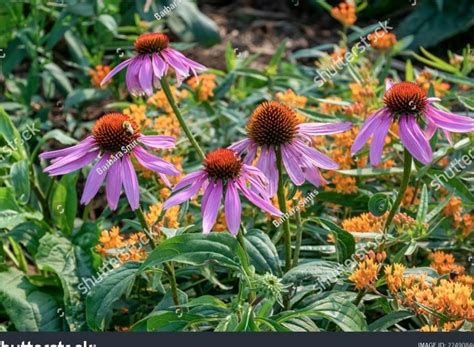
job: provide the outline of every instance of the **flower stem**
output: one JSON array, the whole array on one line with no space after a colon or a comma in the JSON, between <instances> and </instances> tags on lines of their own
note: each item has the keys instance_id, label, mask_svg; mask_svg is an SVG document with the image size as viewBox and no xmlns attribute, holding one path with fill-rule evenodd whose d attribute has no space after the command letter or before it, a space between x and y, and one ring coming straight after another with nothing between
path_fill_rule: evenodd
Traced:
<instances>
[{"instance_id":1,"label":"flower stem","mask_svg":"<svg viewBox=\"0 0 474 347\"><path fill-rule=\"evenodd\" d=\"M177 286L176 278L174 268L172 262L168 263L164 263L167 271L171 287L173 300L175 305L178 306L180 305L178 293ZM139 208L134 211L150 243L151 248L154 249L157 247L154 241L153 236L149 228L143 212L140 206Z\"/></svg>"},{"instance_id":2,"label":"flower stem","mask_svg":"<svg viewBox=\"0 0 474 347\"><path fill-rule=\"evenodd\" d=\"M283 165L282 161L281 148L278 148L275 150L276 154L276 161L278 173L278 185L277 192L279 207L281 212L285 215L287 212L286 204L286 200L283 181ZM285 249L285 272L290 270L292 266L291 247L291 234L289 222L289 218L285 218L283 222L284 237Z\"/></svg>"},{"instance_id":3,"label":"flower stem","mask_svg":"<svg viewBox=\"0 0 474 347\"><path fill-rule=\"evenodd\" d=\"M163 76L160 81L163 91L165 94L169 103L173 110L176 116L181 127L184 131L187 137L196 151L201 160L203 160L205 156L203 151L196 140L186 124L173 96L168 82L166 76Z\"/></svg>"},{"instance_id":4,"label":"flower stem","mask_svg":"<svg viewBox=\"0 0 474 347\"><path fill-rule=\"evenodd\" d=\"M395 201L385 223L384 232L387 233L394 217L398 210L402 200L405 192L408 186L410 175L412 163L412 157L406 148L404 151L404 167L401 185Z\"/></svg>"},{"instance_id":5,"label":"flower stem","mask_svg":"<svg viewBox=\"0 0 474 347\"><path fill-rule=\"evenodd\" d=\"M299 258L301 245L302 241L302 234L303 232L301 220L301 215L299 210L297 210L296 213L296 225L297 229L296 240L295 250L293 256L293 261L292 266L294 267L298 265Z\"/></svg>"},{"instance_id":6,"label":"flower stem","mask_svg":"<svg viewBox=\"0 0 474 347\"><path fill-rule=\"evenodd\" d=\"M237 239L243 250L245 255L247 264L250 264L250 258L248 254L246 244L245 246L244 232L244 228L242 224L237 235ZM256 297L256 293L250 288L249 295L249 302L253 302L254 301ZM241 285L243 286L243 282ZM246 274L249 275L251 274Z\"/></svg>"}]
</instances>

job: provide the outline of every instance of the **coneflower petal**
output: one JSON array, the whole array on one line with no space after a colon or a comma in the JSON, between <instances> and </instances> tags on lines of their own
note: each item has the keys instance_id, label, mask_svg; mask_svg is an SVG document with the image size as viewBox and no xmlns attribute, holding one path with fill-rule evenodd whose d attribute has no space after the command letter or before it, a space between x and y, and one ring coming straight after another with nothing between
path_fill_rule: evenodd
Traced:
<instances>
[{"instance_id":1,"label":"coneflower petal","mask_svg":"<svg viewBox=\"0 0 474 347\"><path fill-rule=\"evenodd\" d=\"M229 180L227 184L227 188L225 196L225 213L226 223L232 235L237 235L240 226L241 216L241 203L239 195L233 180Z\"/></svg>"},{"instance_id":2,"label":"coneflower petal","mask_svg":"<svg viewBox=\"0 0 474 347\"><path fill-rule=\"evenodd\" d=\"M75 171L82 168L86 166L94 160L99 154L99 150L98 150L87 153L71 162L58 166L53 169L49 169L48 171L44 170L46 172L51 176L55 176L62 175ZM60 162L56 162L54 165Z\"/></svg>"},{"instance_id":3,"label":"coneflower petal","mask_svg":"<svg viewBox=\"0 0 474 347\"><path fill-rule=\"evenodd\" d=\"M343 122L341 123L305 123L298 125L300 131L303 135L310 136L325 135L330 134L334 134L346 131L352 128L352 122Z\"/></svg>"},{"instance_id":4,"label":"coneflower petal","mask_svg":"<svg viewBox=\"0 0 474 347\"><path fill-rule=\"evenodd\" d=\"M229 146L228 147L228 148L237 152L240 153L244 151L250 146L252 142L250 139L246 138L244 139L239 141Z\"/></svg>"},{"instance_id":5,"label":"coneflower petal","mask_svg":"<svg viewBox=\"0 0 474 347\"><path fill-rule=\"evenodd\" d=\"M320 152L313 148L308 146L297 139L293 144L297 149L317 166L317 167L330 170L334 170L339 168L339 165L334 161Z\"/></svg>"},{"instance_id":6,"label":"coneflower petal","mask_svg":"<svg viewBox=\"0 0 474 347\"><path fill-rule=\"evenodd\" d=\"M134 169L131 161L128 155L125 155L122 159L122 179L126 196L132 209L132 210L136 210L139 206L139 190L138 179Z\"/></svg>"},{"instance_id":7,"label":"coneflower petal","mask_svg":"<svg viewBox=\"0 0 474 347\"><path fill-rule=\"evenodd\" d=\"M116 210L118 205L119 200L122 186L122 160L118 158L111 166L108 171L106 183L106 195L109 206L111 210Z\"/></svg>"},{"instance_id":8,"label":"coneflower petal","mask_svg":"<svg viewBox=\"0 0 474 347\"><path fill-rule=\"evenodd\" d=\"M116 74L124 68L128 66L133 60L135 58L130 58L124 61L119 64L108 73L101 82L100 85L101 86L102 86L106 83Z\"/></svg>"},{"instance_id":9,"label":"coneflower petal","mask_svg":"<svg viewBox=\"0 0 474 347\"><path fill-rule=\"evenodd\" d=\"M353 143L351 149L351 154L353 155L359 151L364 145L368 140L372 134L377 128L381 121L381 113L385 114L388 113L386 109L383 108L378 110L370 116L367 119L360 130Z\"/></svg>"},{"instance_id":10,"label":"coneflower petal","mask_svg":"<svg viewBox=\"0 0 474 347\"><path fill-rule=\"evenodd\" d=\"M461 133L474 131L474 118L462 116L450 113L445 112L430 106L427 110L426 117L437 126L448 131L453 132Z\"/></svg>"},{"instance_id":11,"label":"coneflower petal","mask_svg":"<svg viewBox=\"0 0 474 347\"><path fill-rule=\"evenodd\" d=\"M155 76L159 79L166 75L167 69L167 65L163 59L156 53L155 52L152 56L152 60L153 72Z\"/></svg>"},{"instance_id":12,"label":"coneflower petal","mask_svg":"<svg viewBox=\"0 0 474 347\"><path fill-rule=\"evenodd\" d=\"M320 186L322 184L326 183L326 181L322 176L318 168L312 165L308 167L303 167L303 171L305 175L306 180L307 180L311 183L316 186Z\"/></svg>"},{"instance_id":13,"label":"coneflower petal","mask_svg":"<svg viewBox=\"0 0 474 347\"><path fill-rule=\"evenodd\" d=\"M305 180L303 171L299 165L296 157L288 149L288 145L281 145L282 159L283 163L288 174L293 183L298 186L303 184Z\"/></svg>"},{"instance_id":14,"label":"coneflower petal","mask_svg":"<svg viewBox=\"0 0 474 347\"><path fill-rule=\"evenodd\" d=\"M201 209L203 220L203 233L207 234L210 232L216 221L220 204L222 199L223 185L221 180L217 180L216 182L210 182L204 193L202 200Z\"/></svg>"},{"instance_id":15,"label":"coneflower petal","mask_svg":"<svg viewBox=\"0 0 474 347\"><path fill-rule=\"evenodd\" d=\"M142 60L139 72L138 79L142 90L149 96L153 95L153 73L152 62L150 58L145 56Z\"/></svg>"},{"instance_id":16,"label":"coneflower petal","mask_svg":"<svg viewBox=\"0 0 474 347\"><path fill-rule=\"evenodd\" d=\"M135 156L139 163L146 168L152 171L159 173L167 174L168 175L175 176L179 175L179 172L174 165L164 160L149 153L139 146L136 146L132 152Z\"/></svg>"},{"instance_id":17,"label":"coneflower petal","mask_svg":"<svg viewBox=\"0 0 474 347\"><path fill-rule=\"evenodd\" d=\"M191 186L186 189L182 190L177 193L173 195L164 202L163 209L165 210L182 203L198 193L199 189L202 187L203 183L207 177L206 175L196 179L195 179ZM201 175L204 172L200 171Z\"/></svg>"},{"instance_id":18,"label":"coneflower petal","mask_svg":"<svg viewBox=\"0 0 474 347\"><path fill-rule=\"evenodd\" d=\"M66 148L58 150L50 151L41 153L39 156L42 159L47 159L64 157L72 154L76 152L87 152L95 146L96 146L95 140L94 140L93 136L89 136L77 144L73 146Z\"/></svg>"},{"instance_id":19,"label":"coneflower petal","mask_svg":"<svg viewBox=\"0 0 474 347\"><path fill-rule=\"evenodd\" d=\"M432 122L428 119L428 122L424 130L425 135L428 140L432 138L437 129L437 126Z\"/></svg>"},{"instance_id":20,"label":"coneflower petal","mask_svg":"<svg viewBox=\"0 0 474 347\"><path fill-rule=\"evenodd\" d=\"M126 82L127 88L132 94L137 95L143 94L141 89L140 84L138 77L140 69L140 66L142 58L138 56L138 57L134 58L127 70L126 75Z\"/></svg>"},{"instance_id":21,"label":"coneflower petal","mask_svg":"<svg viewBox=\"0 0 474 347\"><path fill-rule=\"evenodd\" d=\"M276 156L273 147L269 146L263 146L258 160L256 166L266 176L268 180L268 190L271 197L276 193L278 182L278 172L276 166Z\"/></svg>"},{"instance_id":22,"label":"coneflower petal","mask_svg":"<svg viewBox=\"0 0 474 347\"><path fill-rule=\"evenodd\" d=\"M206 172L203 170L199 170L185 176L177 183L173 189L173 193L187 186L192 184L197 180L199 180L207 176Z\"/></svg>"},{"instance_id":23,"label":"coneflower petal","mask_svg":"<svg viewBox=\"0 0 474 347\"><path fill-rule=\"evenodd\" d=\"M383 150L385 142L385 139L389 129L392 122L392 119L390 115L386 115L382 117L381 123L375 132L370 146L370 159L371 165L377 165L380 163Z\"/></svg>"},{"instance_id":24,"label":"coneflower petal","mask_svg":"<svg viewBox=\"0 0 474 347\"><path fill-rule=\"evenodd\" d=\"M255 193L246 187L245 182L245 181L241 180L241 179L236 181L236 183L239 189L243 194L251 203L265 211L273 215L277 216L281 216L282 212L272 205L271 202L260 197Z\"/></svg>"},{"instance_id":25,"label":"coneflower petal","mask_svg":"<svg viewBox=\"0 0 474 347\"><path fill-rule=\"evenodd\" d=\"M175 138L171 136L155 135L143 135L139 137L139 141L149 147L159 149L168 149L175 148L175 143L176 139Z\"/></svg>"},{"instance_id":26,"label":"coneflower petal","mask_svg":"<svg viewBox=\"0 0 474 347\"><path fill-rule=\"evenodd\" d=\"M400 138L402 142L409 152L419 161L424 164L429 164L432 159L432 151L428 141L427 140L416 122L415 118L409 115L400 117L399 126L399 130Z\"/></svg>"},{"instance_id":27,"label":"coneflower petal","mask_svg":"<svg viewBox=\"0 0 474 347\"><path fill-rule=\"evenodd\" d=\"M97 193L105 179L107 174L107 170L104 172L98 172L105 164L109 160L110 156L109 154L105 154L92 168L86 180L84 190L81 199L80 204L88 204Z\"/></svg>"}]
</instances>

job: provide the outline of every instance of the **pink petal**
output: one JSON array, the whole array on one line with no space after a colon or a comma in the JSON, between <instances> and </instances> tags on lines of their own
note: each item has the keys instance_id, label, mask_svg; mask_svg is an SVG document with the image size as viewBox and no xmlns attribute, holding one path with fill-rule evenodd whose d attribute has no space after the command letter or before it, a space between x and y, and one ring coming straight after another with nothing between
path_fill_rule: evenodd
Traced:
<instances>
[{"instance_id":1,"label":"pink petal","mask_svg":"<svg viewBox=\"0 0 474 347\"><path fill-rule=\"evenodd\" d=\"M256 194L246 187L245 183L241 180L237 180L236 182L239 189L243 194L251 203L265 211L273 215L277 216L281 216L282 212L273 206L269 200L265 200Z\"/></svg>"},{"instance_id":2,"label":"pink petal","mask_svg":"<svg viewBox=\"0 0 474 347\"><path fill-rule=\"evenodd\" d=\"M352 128L352 122L344 122L342 123L304 123L299 125L298 127L300 131L303 135L309 136L313 136L330 134L334 134L346 131Z\"/></svg>"},{"instance_id":3,"label":"pink petal","mask_svg":"<svg viewBox=\"0 0 474 347\"><path fill-rule=\"evenodd\" d=\"M282 145L281 148L282 156L282 160L286 170L290 178L294 184L298 186L303 184L305 181L304 174L298 162L297 163L298 157L293 156L293 153L287 148L292 145Z\"/></svg>"},{"instance_id":4,"label":"pink petal","mask_svg":"<svg viewBox=\"0 0 474 347\"><path fill-rule=\"evenodd\" d=\"M241 216L241 203L238 192L236 188L233 180L229 180L227 183L227 188L225 196L225 213L226 223L232 235L237 235L240 226Z\"/></svg>"},{"instance_id":5,"label":"pink petal","mask_svg":"<svg viewBox=\"0 0 474 347\"><path fill-rule=\"evenodd\" d=\"M122 159L122 181L124 186L124 190L132 210L136 210L139 206L139 190L138 179L134 169L131 161L128 155L125 155Z\"/></svg>"},{"instance_id":6,"label":"pink petal","mask_svg":"<svg viewBox=\"0 0 474 347\"><path fill-rule=\"evenodd\" d=\"M107 176L106 185L106 195L109 207L112 211L117 209L118 204L120 196L122 184L122 160L118 159L113 163L109 169Z\"/></svg>"},{"instance_id":7,"label":"pink petal","mask_svg":"<svg viewBox=\"0 0 474 347\"><path fill-rule=\"evenodd\" d=\"M207 175L204 175L194 181L190 187L175 194L174 194L166 200L163 206L164 210L180 204L189 199L193 196L197 194L202 186L204 181L207 179Z\"/></svg>"},{"instance_id":8,"label":"pink petal","mask_svg":"<svg viewBox=\"0 0 474 347\"><path fill-rule=\"evenodd\" d=\"M93 136L89 136L77 144L73 146L59 150L50 151L41 153L39 156L42 159L46 159L63 157L72 154L76 152L81 152L88 151L96 145L95 140Z\"/></svg>"},{"instance_id":9,"label":"pink petal","mask_svg":"<svg viewBox=\"0 0 474 347\"><path fill-rule=\"evenodd\" d=\"M63 165L58 166L54 169L50 169L51 167L45 169L44 171L48 173L51 176L63 175L77 170L82 168L86 166L94 160L99 154L99 150L95 150L97 151L89 152L73 161ZM56 162L54 165L60 162ZM45 170L48 169L48 171Z\"/></svg>"},{"instance_id":10,"label":"pink petal","mask_svg":"<svg viewBox=\"0 0 474 347\"><path fill-rule=\"evenodd\" d=\"M353 155L359 151L368 140L372 134L377 128L381 121L381 115L384 115L389 111L385 109L379 109L374 113L370 116L369 116L365 122L357 135L351 148L351 154Z\"/></svg>"},{"instance_id":11,"label":"pink petal","mask_svg":"<svg viewBox=\"0 0 474 347\"><path fill-rule=\"evenodd\" d=\"M300 152L310 160L315 165L320 168L332 170L338 169L339 165L334 161L315 149L310 147L298 140L293 143L296 152Z\"/></svg>"},{"instance_id":12,"label":"pink petal","mask_svg":"<svg viewBox=\"0 0 474 347\"><path fill-rule=\"evenodd\" d=\"M428 141L427 140L416 122L415 118L412 116L401 116L399 123L399 132L400 138L405 147L416 159L424 164L429 164L432 160L432 151Z\"/></svg>"},{"instance_id":13,"label":"pink petal","mask_svg":"<svg viewBox=\"0 0 474 347\"><path fill-rule=\"evenodd\" d=\"M102 168L110 158L110 154L105 154L93 167L90 172L88 176L86 181L85 186L81 200L81 204L88 204L97 193L101 186L107 174L107 169L102 170Z\"/></svg>"},{"instance_id":14,"label":"pink petal","mask_svg":"<svg viewBox=\"0 0 474 347\"><path fill-rule=\"evenodd\" d=\"M151 58L147 57L143 57L142 60L140 69L138 77L140 84L142 90L149 96L153 95L153 70L152 65Z\"/></svg>"},{"instance_id":15,"label":"pink petal","mask_svg":"<svg viewBox=\"0 0 474 347\"><path fill-rule=\"evenodd\" d=\"M176 139L175 138L171 136L155 135L142 135L139 137L139 141L149 147L159 149L168 149L175 148L175 143Z\"/></svg>"},{"instance_id":16,"label":"pink petal","mask_svg":"<svg viewBox=\"0 0 474 347\"><path fill-rule=\"evenodd\" d=\"M223 187L222 181L218 180L217 182L210 182L204 193L202 201L201 208L203 220L203 233L208 234L211 230L215 223L220 205L222 197Z\"/></svg>"},{"instance_id":17,"label":"pink petal","mask_svg":"<svg viewBox=\"0 0 474 347\"><path fill-rule=\"evenodd\" d=\"M135 146L135 147L132 151L136 158L139 163L146 168L155 172L175 176L179 175L179 172L174 165L168 162L149 153L139 146Z\"/></svg>"},{"instance_id":18,"label":"pink petal","mask_svg":"<svg viewBox=\"0 0 474 347\"><path fill-rule=\"evenodd\" d=\"M100 85L101 86L102 86L106 83L116 74L121 70L126 67L132 62L133 58L131 58L124 61L119 64L108 73L101 82Z\"/></svg>"},{"instance_id":19,"label":"pink petal","mask_svg":"<svg viewBox=\"0 0 474 347\"><path fill-rule=\"evenodd\" d=\"M379 126L375 132L372 141L370 145L370 161L373 166L377 165L380 163L383 150L385 142L385 138L392 122L392 119L390 115L382 116L382 120Z\"/></svg>"}]
</instances>

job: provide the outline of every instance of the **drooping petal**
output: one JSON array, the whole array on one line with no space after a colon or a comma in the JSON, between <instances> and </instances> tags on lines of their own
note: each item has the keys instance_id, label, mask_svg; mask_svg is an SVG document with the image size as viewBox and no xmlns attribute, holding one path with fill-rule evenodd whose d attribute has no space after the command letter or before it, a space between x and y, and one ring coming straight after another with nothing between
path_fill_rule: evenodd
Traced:
<instances>
[{"instance_id":1,"label":"drooping petal","mask_svg":"<svg viewBox=\"0 0 474 347\"><path fill-rule=\"evenodd\" d=\"M282 212L273 206L269 200L265 200L252 191L246 187L245 182L242 182L242 180L237 180L236 183L239 189L243 194L251 203L265 211L273 215L277 216L281 216Z\"/></svg>"},{"instance_id":2,"label":"drooping petal","mask_svg":"<svg viewBox=\"0 0 474 347\"><path fill-rule=\"evenodd\" d=\"M308 146L302 142L298 140L293 142L292 146L296 149L293 150L301 153L314 163L317 167L330 170L334 170L339 168L339 164L325 155L313 148Z\"/></svg>"},{"instance_id":3,"label":"drooping petal","mask_svg":"<svg viewBox=\"0 0 474 347\"><path fill-rule=\"evenodd\" d=\"M109 207L113 211L117 209L118 204L120 196L122 184L122 161L123 160L119 159L114 161L114 163L110 167L108 171L106 183L106 195Z\"/></svg>"},{"instance_id":4,"label":"drooping petal","mask_svg":"<svg viewBox=\"0 0 474 347\"><path fill-rule=\"evenodd\" d=\"M266 176L268 180L268 190L271 197L276 193L278 182L278 172L276 166L276 157L273 146L263 146L258 160L256 166Z\"/></svg>"},{"instance_id":5,"label":"drooping petal","mask_svg":"<svg viewBox=\"0 0 474 347\"><path fill-rule=\"evenodd\" d=\"M193 184L196 180L199 180L207 175L204 170L198 170L183 177L175 186L173 190L173 192L177 191L189 185Z\"/></svg>"},{"instance_id":6,"label":"drooping petal","mask_svg":"<svg viewBox=\"0 0 474 347\"><path fill-rule=\"evenodd\" d=\"M215 223L221 202L223 189L223 184L221 180L217 180L216 182L210 182L204 193L202 201L201 208L203 220L203 233L208 234L211 230Z\"/></svg>"},{"instance_id":7,"label":"drooping petal","mask_svg":"<svg viewBox=\"0 0 474 347\"><path fill-rule=\"evenodd\" d=\"M164 59L171 67L175 69L176 74L177 84L180 85L183 80L187 77L189 76L189 70L187 67L179 57L174 53L176 51L169 48L167 48L163 50L162 49L161 53Z\"/></svg>"},{"instance_id":8,"label":"drooping petal","mask_svg":"<svg viewBox=\"0 0 474 347\"><path fill-rule=\"evenodd\" d=\"M133 58L127 70L126 75L126 82L127 88L132 95L142 95L143 91L140 85L140 84L138 76L140 71L141 64L141 60L142 58L138 56L138 57Z\"/></svg>"},{"instance_id":9,"label":"drooping petal","mask_svg":"<svg viewBox=\"0 0 474 347\"><path fill-rule=\"evenodd\" d=\"M446 130L451 132L462 133L474 131L474 118L462 116L442 111L433 107L428 107L425 113L426 117L438 127Z\"/></svg>"},{"instance_id":10,"label":"drooping petal","mask_svg":"<svg viewBox=\"0 0 474 347\"><path fill-rule=\"evenodd\" d=\"M405 147L416 159L424 164L429 164L432 159L432 151L429 143L416 122L415 117L409 115L400 117L399 126L399 132L400 138Z\"/></svg>"},{"instance_id":11,"label":"drooping petal","mask_svg":"<svg viewBox=\"0 0 474 347\"><path fill-rule=\"evenodd\" d=\"M294 184L298 186L303 184L305 180L303 172L297 160L298 158L292 155L293 153L288 148L290 145L283 144L285 145L281 145L282 160L286 170L290 178Z\"/></svg>"},{"instance_id":12,"label":"drooping petal","mask_svg":"<svg viewBox=\"0 0 474 347\"><path fill-rule=\"evenodd\" d=\"M110 156L109 154L105 154L93 167L90 172L87 178L84 189L81 199L80 204L88 204L93 198L97 193L101 186L107 174L108 170L106 169L105 171L101 169L105 164L109 160Z\"/></svg>"},{"instance_id":13,"label":"drooping petal","mask_svg":"<svg viewBox=\"0 0 474 347\"><path fill-rule=\"evenodd\" d=\"M377 128L381 121L381 115L385 115L388 110L380 109L374 113L370 116L367 119L360 130L355 139L352 145L351 150L351 154L353 155L359 151L364 145L372 134Z\"/></svg>"},{"instance_id":14,"label":"drooping petal","mask_svg":"<svg viewBox=\"0 0 474 347\"><path fill-rule=\"evenodd\" d=\"M437 126L432 122L429 119L428 122L425 128L424 132L427 139L431 139L436 131L437 130Z\"/></svg>"},{"instance_id":15,"label":"drooping petal","mask_svg":"<svg viewBox=\"0 0 474 347\"><path fill-rule=\"evenodd\" d=\"M234 143L227 148L235 151L239 153L245 151L252 142L250 139L246 138Z\"/></svg>"},{"instance_id":16,"label":"drooping petal","mask_svg":"<svg viewBox=\"0 0 474 347\"><path fill-rule=\"evenodd\" d=\"M75 171L82 168L86 166L94 160L99 154L99 150L89 152L73 161L71 161L63 165L56 166L59 162L56 162L48 168L43 171L47 172L50 176L54 176L63 175ZM51 168L54 164L56 167L52 169Z\"/></svg>"},{"instance_id":17,"label":"drooping petal","mask_svg":"<svg viewBox=\"0 0 474 347\"><path fill-rule=\"evenodd\" d=\"M159 149L170 149L175 147L175 143L176 139L175 138L171 136L157 135L142 135L139 137L139 141L149 147Z\"/></svg>"},{"instance_id":18,"label":"drooping petal","mask_svg":"<svg viewBox=\"0 0 474 347\"><path fill-rule=\"evenodd\" d=\"M135 146L132 152L135 156L139 163L146 168L152 171L159 173L167 174L168 175L175 176L179 175L179 170L172 164L164 160L149 153L140 146Z\"/></svg>"},{"instance_id":19,"label":"drooping petal","mask_svg":"<svg viewBox=\"0 0 474 347\"><path fill-rule=\"evenodd\" d=\"M125 192L126 195L132 210L136 210L139 206L139 190L138 179L132 163L128 155L124 155L122 159L122 179Z\"/></svg>"},{"instance_id":20,"label":"drooping petal","mask_svg":"<svg viewBox=\"0 0 474 347\"><path fill-rule=\"evenodd\" d=\"M146 56L142 58L142 60L138 77L140 84L142 90L149 96L153 95L153 71L151 57L150 59L147 55Z\"/></svg>"},{"instance_id":21,"label":"drooping petal","mask_svg":"<svg viewBox=\"0 0 474 347\"><path fill-rule=\"evenodd\" d=\"M133 58L130 58L124 61L119 64L108 73L101 82L100 85L101 86L102 86L106 83L116 74L124 68L126 67L132 62Z\"/></svg>"},{"instance_id":22,"label":"drooping petal","mask_svg":"<svg viewBox=\"0 0 474 347\"><path fill-rule=\"evenodd\" d=\"M156 78L159 79L166 75L167 70L168 66L167 65L164 61L159 54L155 53L152 56L152 60L153 72Z\"/></svg>"},{"instance_id":23,"label":"drooping petal","mask_svg":"<svg viewBox=\"0 0 474 347\"><path fill-rule=\"evenodd\" d=\"M298 127L300 131L303 135L309 136L313 136L330 134L334 134L346 131L352 128L352 122L343 122L341 123L304 123L299 125Z\"/></svg>"},{"instance_id":24,"label":"drooping petal","mask_svg":"<svg viewBox=\"0 0 474 347\"><path fill-rule=\"evenodd\" d=\"M246 175L248 174L250 177L250 175L255 176L260 180L263 185L268 185L268 179L262 171L255 167L250 165L244 164L243 163L242 170L243 174Z\"/></svg>"},{"instance_id":25,"label":"drooping petal","mask_svg":"<svg viewBox=\"0 0 474 347\"><path fill-rule=\"evenodd\" d=\"M182 190L168 198L165 202L163 206L164 210L180 204L189 199L198 193L199 189L203 186L203 182L207 179L207 175L203 175L199 178L195 179L189 188ZM198 171L201 173L203 171Z\"/></svg>"},{"instance_id":26,"label":"drooping petal","mask_svg":"<svg viewBox=\"0 0 474 347\"><path fill-rule=\"evenodd\" d=\"M326 181L322 176L318 168L314 166L310 166L308 167L303 167L303 171L305 175L305 179L314 185L318 187L319 186L326 183Z\"/></svg>"},{"instance_id":27,"label":"drooping petal","mask_svg":"<svg viewBox=\"0 0 474 347\"><path fill-rule=\"evenodd\" d=\"M233 180L229 180L227 184L227 188L225 196L225 213L226 223L232 235L237 235L239 229L241 218L241 203L239 195Z\"/></svg>"},{"instance_id":28,"label":"drooping petal","mask_svg":"<svg viewBox=\"0 0 474 347\"><path fill-rule=\"evenodd\" d=\"M385 139L389 129L392 122L392 119L390 115L386 115L382 117L381 123L374 133L372 141L370 145L370 159L371 165L377 165L380 163L383 150L385 142Z\"/></svg>"},{"instance_id":29,"label":"drooping petal","mask_svg":"<svg viewBox=\"0 0 474 347\"><path fill-rule=\"evenodd\" d=\"M95 146L96 144L93 136L89 136L77 144L73 146L66 148L58 150L50 151L41 153L39 156L42 159L47 159L63 157L72 154L76 152L87 152Z\"/></svg>"}]
</instances>

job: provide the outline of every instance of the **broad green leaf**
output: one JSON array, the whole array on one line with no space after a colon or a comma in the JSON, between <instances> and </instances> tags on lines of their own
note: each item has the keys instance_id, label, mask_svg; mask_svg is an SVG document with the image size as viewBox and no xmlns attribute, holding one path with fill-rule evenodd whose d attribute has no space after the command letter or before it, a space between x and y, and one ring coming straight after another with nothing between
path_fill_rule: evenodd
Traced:
<instances>
[{"instance_id":1,"label":"broad green leaf","mask_svg":"<svg viewBox=\"0 0 474 347\"><path fill-rule=\"evenodd\" d=\"M31 189L29 175L29 162L26 158L17 162L13 163L10 171L10 175L13 186L18 200L21 204L25 204L29 201Z\"/></svg>"},{"instance_id":2,"label":"broad green leaf","mask_svg":"<svg viewBox=\"0 0 474 347\"><path fill-rule=\"evenodd\" d=\"M102 331L106 329L112 314L113 308L113 304L123 296L127 296L130 292L136 277L139 272L140 264L135 262L128 262L118 268L112 270L106 274L100 274L102 280L95 285L86 297L86 316L88 327L94 331Z\"/></svg>"},{"instance_id":3,"label":"broad green leaf","mask_svg":"<svg viewBox=\"0 0 474 347\"><path fill-rule=\"evenodd\" d=\"M390 327L404 320L415 316L413 312L405 310L398 310L400 311L395 311L388 313L372 323L368 327L369 331L385 331Z\"/></svg>"},{"instance_id":4,"label":"broad green leaf","mask_svg":"<svg viewBox=\"0 0 474 347\"><path fill-rule=\"evenodd\" d=\"M12 156L16 160L26 159L27 155L24 146L25 139L24 141L8 115L1 107L0 109L0 160L7 157Z\"/></svg>"},{"instance_id":5,"label":"broad green leaf","mask_svg":"<svg viewBox=\"0 0 474 347\"><path fill-rule=\"evenodd\" d=\"M17 330L25 332L30 331L63 331L62 322L59 314L60 310L54 297L40 290L29 282L26 276L15 268L11 267L5 272L0 272L0 301L7 314Z\"/></svg>"},{"instance_id":6,"label":"broad green leaf","mask_svg":"<svg viewBox=\"0 0 474 347\"><path fill-rule=\"evenodd\" d=\"M421 223L425 222L426 217L428 210L429 197L427 188L426 184L423 184L423 186L420 197L420 201L416 218L417 223Z\"/></svg>"},{"instance_id":7,"label":"broad green leaf","mask_svg":"<svg viewBox=\"0 0 474 347\"><path fill-rule=\"evenodd\" d=\"M281 271L278 254L274 245L268 235L261 231L256 229L252 229L245 236L245 242L246 250L249 256L251 265L255 267L257 273L263 273L270 272L278 276L281 276Z\"/></svg>"},{"instance_id":8,"label":"broad green leaf","mask_svg":"<svg viewBox=\"0 0 474 347\"><path fill-rule=\"evenodd\" d=\"M187 264L198 265L202 265L211 264L228 267L235 270L240 270L239 254L241 254L242 250L236 239L227 233L212 233L207 235L197 234L183 234L164 241L154 250L151 253L141 267L142 270L159 265L168 261L174 261Z\"/></svg>"},{"instance_id":9,"label":"broad green leaf","mask_svg":"<svg viewBox=\"0 0 474 347\"><path fill-rule=\"evenodd\" d=\"M55 182L50 203L50 210L54 221L63 233L67 235L71 233L73 228L77 210L77 191L76 184L78 177L78 173L72 173L63 176L59 182Z\"/></svg>"},{"instance_id":10,"label":"broad green leaf","mask_svg":"<svg viewBox=\"0 0 474 347\"><path fill-rule=\"evenodd\" d=\"M78 288L80 280L76 270L78 260L76 259L74 246L65 238L50 234L46 234L41 240L36 257L36 262L40 270L55 272L60 279L64 295L65 315L70 331L78 331L85 330L85 311L84 298L81 294Z\"/></svg>"},{"instance_id":11,"label":"broad green leaf","mask_svg":"<svg viewBox=\"0 0 474 347\"><path fill-rule=\"evenodd\" d=\"M336 253L337 259L339 263L343 263L345 260L350 258L355 251L355 242L354 238L351 233L344 230L329 220L320 218L320 222L322 226L326 229L331 231L335 237L336 243Z\"/></svg>"},{"instance_id":12,"label":"broad green leaf","mask_svg":"<svg viewBox=\"0 0 474 347\"><path fill-rule=\"evenodd\" d=\"M305 263L297 266L288 271L283 277L283 282L298 285L305 282L314 283L323 282L323 280L332 279L336 279L341 269L339 264L335 262L319 259L317 259L310 262Z\"/></svg>"}]
</instances>

